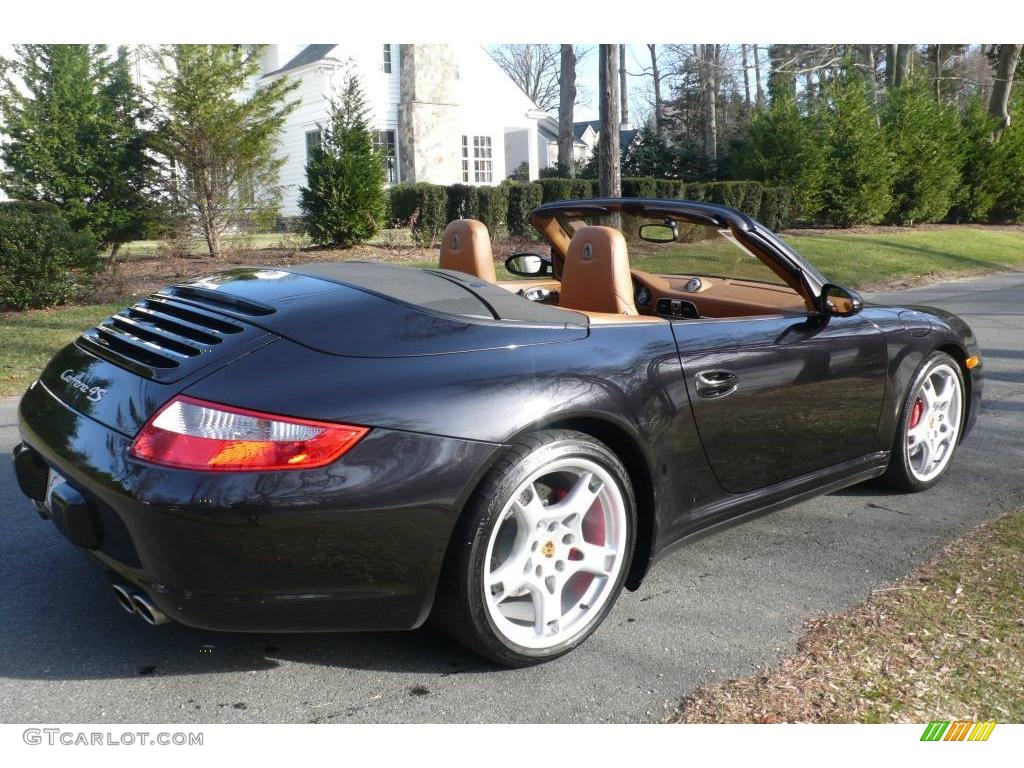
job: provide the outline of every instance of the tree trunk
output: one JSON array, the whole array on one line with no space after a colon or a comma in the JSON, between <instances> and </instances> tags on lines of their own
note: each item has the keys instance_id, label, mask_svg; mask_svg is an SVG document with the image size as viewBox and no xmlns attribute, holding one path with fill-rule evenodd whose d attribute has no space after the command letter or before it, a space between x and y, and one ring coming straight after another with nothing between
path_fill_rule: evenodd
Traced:
<instances>
[{"instance_id":1,"label":"tree trunk","mask_svg":"<svg viewBox=\"0 0 1024 768\"><path fill-rule=\"evenodd\" d=\"M741 44L742 59L745 93L745 104L749 112L751 105L751 92L748 61L747 48L747 44Z\"/></svg>"},{"instance_id":2,"label":"tree trunk","mask_svg":"<svg viewBox=\"0 0 1024 768\"><path fill-rule=\"evenodd\" d=\"M663 138L663 112L661 92L661 77L659 69L656 48L656 44L648 44L647 46L650 52L654 91L654 116L655 130L656 134L659 138Z\"/></svg>"},{"instance_id":3,"label":"tree trunk","mask_svg":"<svg viewBox=\"0 0 1024 768\"><path fill-rule=\"evenodd\" d=\"M993 133L993 139L997 141L1001 138L1010 123L1010 115L1008 107L1013 84L1014 76L1020 57L1022 48L1022 44L1003 44L999 46L997 64L989 108L989 114L999 122Z\"/></svg>"},{"instance_id":4,"label":"tree trunk","mask_svg":"<svg viewBox=\"0 0 1024 768\"><path fill-rule=\"evenodd\" d=\"M764 100L764 96L761 77L761 73L759 53L759 46L754 43L753 50L753 59L754 63L756 102L757 106L761 106Z\"/></svg>"},{"instance_id":5,"label":"tree trunk","mask_svg":"<svg viewBox=\"0 0 1024 768\"><path fill-rule=\"evenodd\" d=\"M894 85L897 87L901 86L906 80L910 73L911 53L913 49L913 45L900 44L896 48L896 63L894 75Z\"/></svg>"},{"instance_id":6,"label":"tree trunk","mask_svg":"<svg viewBox=\"0 0 1024 768\"><path fill-rule=\"evenodd\" d=\"M717 79L717 63L719 47L715 45L695 45L699 66L703 99L704 115L704 150L705 158L713 171L717 161L717 117L716 113Z\"/></svg>"},{"instance_id":7,"label":"tree trunk","mask_svg":"<svg viewBox=\"0 0 1024 768\"><path fill-rule=\"evenodd\" d=\"M886 67L885 71L886 77L886 86L891 89L896 85L896 66L898 45L894 44L888 44L886 54Z\"/></svg>"},{"instance_id":8,"label":"tree trunk","mask_svg":"<svg viewBox=\"0 0 1024 768\"><path fill-rule=\"evenodd\" d=\"M625 53L626 55L626 45L619 45L619 84L621 108L621 124L623 128L630 128L630 123L628 100L627 79Z\"/></svg>"},{"instance_id":9,"label":"tree trunk","mask_svg":"<svg viewBox=\"0 0 1024 768\"><path fill-rule=\"evenodd\" d=\"M873 106L877 106L878 100L878 84L876 66L875 50L873 45L869 44L864 46L865 63L868 70L870 91Z\"/></svg>"},{"instance_id":10,"label":"tree trunk","mask_svg":"<svg viewBox=\"0 0 1024 768\"><path fill-rule=\"evenodd\" d=\"M619 73L618 69L619 59L617 45L601 44L599 48L599 82L600 98L599 102L600 124L599 149L599 189L601 196L612 197L621 196L620 147L619 137L620 117Z\"/></svg>"},{"instance_id":11,"label":"tree trunk","mask_svg":"<svg viewBox=\"0 0 1024 768\"><path fill-rule=\"evenodd\" d=\"M568 170L571 176L575 175L575 160L573 151L574 139L574 129L573 120L576 95L576 73L575 69L576 59L573 44L561 44L561 51L559 92L558 164Z\"/></svg>"}]
</instances>

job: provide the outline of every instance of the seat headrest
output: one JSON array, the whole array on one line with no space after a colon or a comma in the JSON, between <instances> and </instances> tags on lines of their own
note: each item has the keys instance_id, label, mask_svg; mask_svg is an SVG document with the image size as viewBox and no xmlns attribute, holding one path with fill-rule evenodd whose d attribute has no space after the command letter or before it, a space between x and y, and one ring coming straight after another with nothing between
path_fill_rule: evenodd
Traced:
<instances>
[{"instance_id":1,"label":"seat headrest","mask_svg":"<svg viewBox=\"0 0 1024 768\"><path fill-rule=\"evenodd\" d=\"M459 219L449 223L443 234L440 252L440 268L458 271L473 275L482 280L493 283L497 280L489 234L485 225L480 221L469 219Z\"/></svg>"},{"instance_id":2,"label":"seat headrest","mask_svg":"<svg viewBox=\"0 0 1024 768\"><path fill-rule=\"evenodd\" d=\"M638 315L633 298L633 287L625 239L619 230L610 227L590 225L581 227L573 234L563 268L559 302L562 307L584 311L631 315Z\"/></svg>"}]
</instances>

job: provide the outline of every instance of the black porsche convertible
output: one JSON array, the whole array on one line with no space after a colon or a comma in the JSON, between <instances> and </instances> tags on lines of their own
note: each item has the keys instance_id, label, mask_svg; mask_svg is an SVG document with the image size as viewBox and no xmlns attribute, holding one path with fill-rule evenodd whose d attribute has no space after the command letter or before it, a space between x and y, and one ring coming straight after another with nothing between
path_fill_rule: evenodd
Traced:
<instances>
[{"instance_id":1,"label":"black porsche convertible","mask_svg":"<svg viewBox=\"0 0 1024 768\"><path fill-rule=\"evenodd\" d=\"M853 290L831 284L774 233L736 209L695 202L615 198L542 204L531 216L544 247L511 256L504 266L515 279L498 281L488 231L479 221L457 220L444 233L438 270L353 261L291 268L236 268L168 287L104 320L57 354L22 398L16 468L21 489L66 537L108 569L120 605L153 625L170 620L220 631L409 630L428 620L501 665L526 665L560 656L583 642L605 618L623 587L635 589L660 556L695 534L874 477L911 492L937 483L975 419L982 391L979 351L971 329L955 315L925 307L866 306Z\"/></svg>"}]
</instances>

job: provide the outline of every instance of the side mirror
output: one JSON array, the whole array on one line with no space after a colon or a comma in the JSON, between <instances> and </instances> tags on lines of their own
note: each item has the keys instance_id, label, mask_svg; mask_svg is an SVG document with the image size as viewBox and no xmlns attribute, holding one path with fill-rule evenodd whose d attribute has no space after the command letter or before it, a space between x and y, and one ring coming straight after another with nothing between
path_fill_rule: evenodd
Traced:
<instances>
[{"instance_id":1,"label":"side mirror","mask_svg":"<svg viewBox=\"0 0 1024 768\"><path fill-rule=\"evenodd\" d=\"M852 289L832 284L826 284L822 290L820 298L820 309L824 314L845 317L857 314L863 308L863 301L860 295Z\"/></svg>"},{"instance_id":2,"label":"side mirror","mask_svg":"<svg viewBox=\"0 0 1024 768\"><path fill-rule=\"evenodd\" d=\"M550 257L545 255L533 253L517 253L508 257L505 262L505 267L508 272L514 275L524 277L540 277L553 275L553 269Z\"/></svg>"}]
</instances>

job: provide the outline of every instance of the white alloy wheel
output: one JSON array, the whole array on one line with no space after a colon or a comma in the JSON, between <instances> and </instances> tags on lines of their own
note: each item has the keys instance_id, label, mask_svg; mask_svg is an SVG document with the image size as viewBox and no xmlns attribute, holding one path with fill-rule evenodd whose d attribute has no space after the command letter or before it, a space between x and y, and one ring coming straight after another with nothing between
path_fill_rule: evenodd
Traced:
<instances>
[{"instance_id":1,"label":"white alloy wheel","mask_svg":"<svg viewBox=\"0 0 1024 768\"><path fill-rule=\"evenodd\" d=\"M919 482L929 482L943 472L952 457L961 429L964 411L963 392L960 378L949 363L941 361L928 370L920 381L906 424L904 447L909 471Z\"/></svg>"},{"instance_id":2,"label":"white alloy wheel","mask_svg":"<svg viewBox=\"0 0 1024 768\"><path fill-rule=\"evenodd\" d=\"M553 461L532 472L512 493L492 529L483 563L483 599L493 627L508 641L523 648L541 650L566 643L584 631L603 614L601 609L612 594L627 555L628 533L627 508L622 491L607 469L584 457L569 457Z\"/></svg>"}]
</instances>

